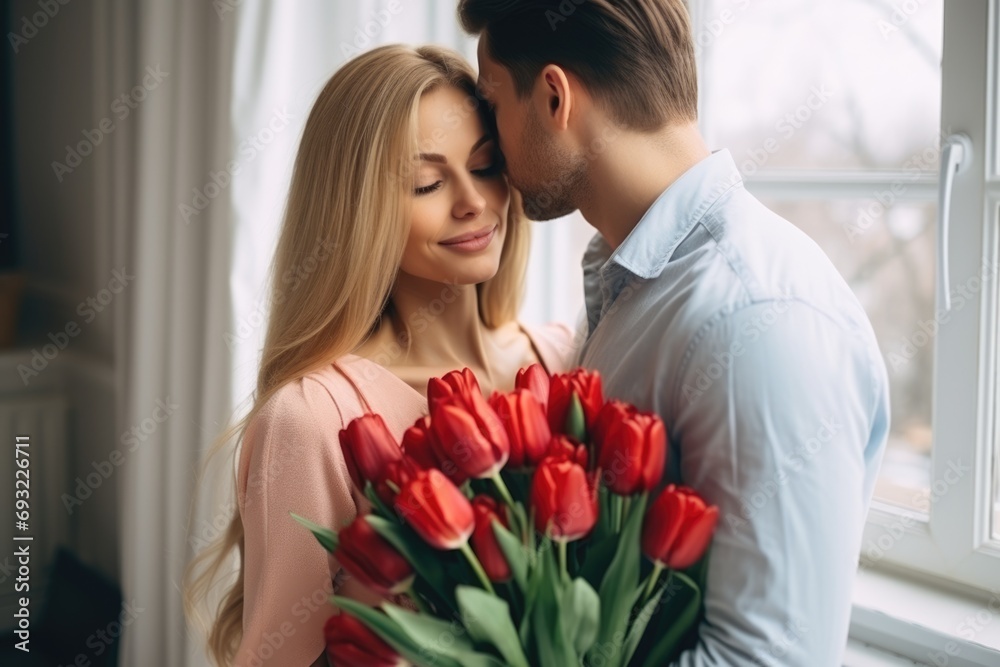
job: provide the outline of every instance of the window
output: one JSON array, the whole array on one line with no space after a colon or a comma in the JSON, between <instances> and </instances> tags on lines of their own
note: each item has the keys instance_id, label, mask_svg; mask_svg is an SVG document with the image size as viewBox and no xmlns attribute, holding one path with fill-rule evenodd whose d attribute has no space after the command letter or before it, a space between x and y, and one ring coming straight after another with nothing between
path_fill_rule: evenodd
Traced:
<instances>
[{"instance_id":1,"label":"window","mask_svg":"<svg viewBox=\"0 0 1000 667\"><path fill-rule=\"evenodd\" d=\"M701 78L701 125L710 147L730 149L752 193L819 243L855 291L873 322L890 378L892 429L863 543L864 563L905 567L982 588L1000 587L1000 445L995 431L997 360L997 228L1000 223L1000 181L995 140L1000 131L995 98L998 90L995 44L998 31L997 1L981 0L971 2L854 0L690 0ZM947 284L940 270L939 182L942 148L949 136L962 131L973 141L967 168L954 179L947 239ZM944 285L951 295L950 310L943 306Z\"/></svg>"}]
</instances>

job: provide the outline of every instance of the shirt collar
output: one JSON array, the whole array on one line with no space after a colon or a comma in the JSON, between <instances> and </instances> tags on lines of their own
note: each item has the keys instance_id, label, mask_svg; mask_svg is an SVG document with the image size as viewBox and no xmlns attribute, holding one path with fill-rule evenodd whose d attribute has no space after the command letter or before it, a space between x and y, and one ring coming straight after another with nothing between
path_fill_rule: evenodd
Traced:
<instances>
[{"instance_id":1,"label":"shirt collar","mask_svg":"<svg viewBox=\"0 0 1000 667\"><path fill-rule=\"evenodd\" d=\"M592 329L605 305L615 298L630 276L642 279L651 279L660 275L676 249L723 194L734 187L742 184L742 178L728 149L722 149L713 152L690 168L661 193L618 248L613 253L609 245L598 232L590 242L582 260L588 315Z\"/></svg>"}]
</instances>

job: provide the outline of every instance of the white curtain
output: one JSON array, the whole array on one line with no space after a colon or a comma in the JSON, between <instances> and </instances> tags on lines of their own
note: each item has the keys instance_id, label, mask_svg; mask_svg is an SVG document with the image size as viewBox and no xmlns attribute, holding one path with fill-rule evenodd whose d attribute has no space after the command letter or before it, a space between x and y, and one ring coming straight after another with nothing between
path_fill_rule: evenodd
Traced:
<instances>
[{"instance_id":1,"label":"white curtain","mask_svg":"<svg viewBox=\"0 0 1000 667\"><path fill-rule=\"evenodd\" d=\"M109 213L121 244L115 251L134 278L117 340L122 342L116 353L122 390L118 408L118 433L142 424L150 439L132 453L120 486L122 578L123 596L137 611L124 633L118 664L125 666L154 665L169 667L204 664L197 638L187 634L179 591L182 571L196 538L210 538L208 526L223 519L217 499L205 497L188 530L195 475L203 451L230 414L231 361L223 338L232 318L228 281L232 245L230 200L221 176L231 155L229 124L234 20L203 0L107 0L105 16L112 90L128 90L153 69L158 80L149 100L137 110L129 148L117 154L109 179ZM217 473L219 497L227 497L228 474Z\"/></svg>"}]
</instances>

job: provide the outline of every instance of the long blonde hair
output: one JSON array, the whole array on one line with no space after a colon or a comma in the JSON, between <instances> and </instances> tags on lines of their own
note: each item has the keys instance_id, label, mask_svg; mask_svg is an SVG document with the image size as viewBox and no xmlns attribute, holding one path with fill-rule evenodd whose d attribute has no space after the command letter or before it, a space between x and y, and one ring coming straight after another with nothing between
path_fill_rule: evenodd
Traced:
<instances>
[{"instance_id":1,"label":"long blonde hair","mask_svg":"<svg viewBox=\"0 0 1000 667\"><path fill-rule=\"evenodd\" d=\"M378 325L388 306L406 241L417 143L418 112L421 96L440 86L455 86L467 94L490 129L495 128L476 94L476 74L457 52L434 46L415 48L393 45L373 49L344 64L325 85L308 116L294 165L286 211L269 279L271 310L252 407L246 416L218 437L209 450L208 459L223 451L238 452L226 446L234 434L239 444L249 423L279 388L354 350ZM233 550L238 549L239 569L234 582L211 615L207 642L212 657L220 666L230 664L242 638L244 530L238 510L223 535L191 560L185 572L184 606L191 619L202 619L201 608L230 561ZM520 214L519 197L513 189L499 270L493 278L477 286L480 319L492 329L515 318L522 298L531 224ZM318 242L333 254L304 268L304 259L315 254Z\"/></svg>"}]
</instances>

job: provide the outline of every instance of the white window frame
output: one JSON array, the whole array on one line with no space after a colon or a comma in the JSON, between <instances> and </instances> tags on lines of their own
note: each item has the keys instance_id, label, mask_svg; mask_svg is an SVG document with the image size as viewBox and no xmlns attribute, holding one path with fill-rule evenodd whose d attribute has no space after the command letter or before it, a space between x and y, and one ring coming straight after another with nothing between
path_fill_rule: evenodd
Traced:
<instances>
[{"instance_id":1,"label":"white window frame","mask_svg":"<svg viewBox=\"0 0 1000 667\"><path fill-rule=\"evenodd\" d=\"M932 491L929 513L911 511L874 499L862 541L861 567L921 573L956 589L1000 592L1000 542L992 538L995 462L1000 441L997 433L998 323L1000 312L995 267L977 291L978 299L954 308L934 338ZM1000 151L997 146L999 87L997 41L1000 36L1000 0L945 0L941 135L957 132L969 134L974 147L970 168L956 177L952 197L949 243L949 276L951 289L968 284L984 265L1000 266L1000 232ZM904 170L856 171L817 171L764 169L745 180L748 190L760 198L795 200L871 199L873 193L903 181L908 185L898 198L902 201L937 202L939 177L931 173L916 179ZM704 4L693 0L689 4L693 27L704 24ZM959 461L972 469L960 476L948 471L950 463ZM951 479L944 494L934 495L933 483Z\"/></svg>"}]
</instances>

